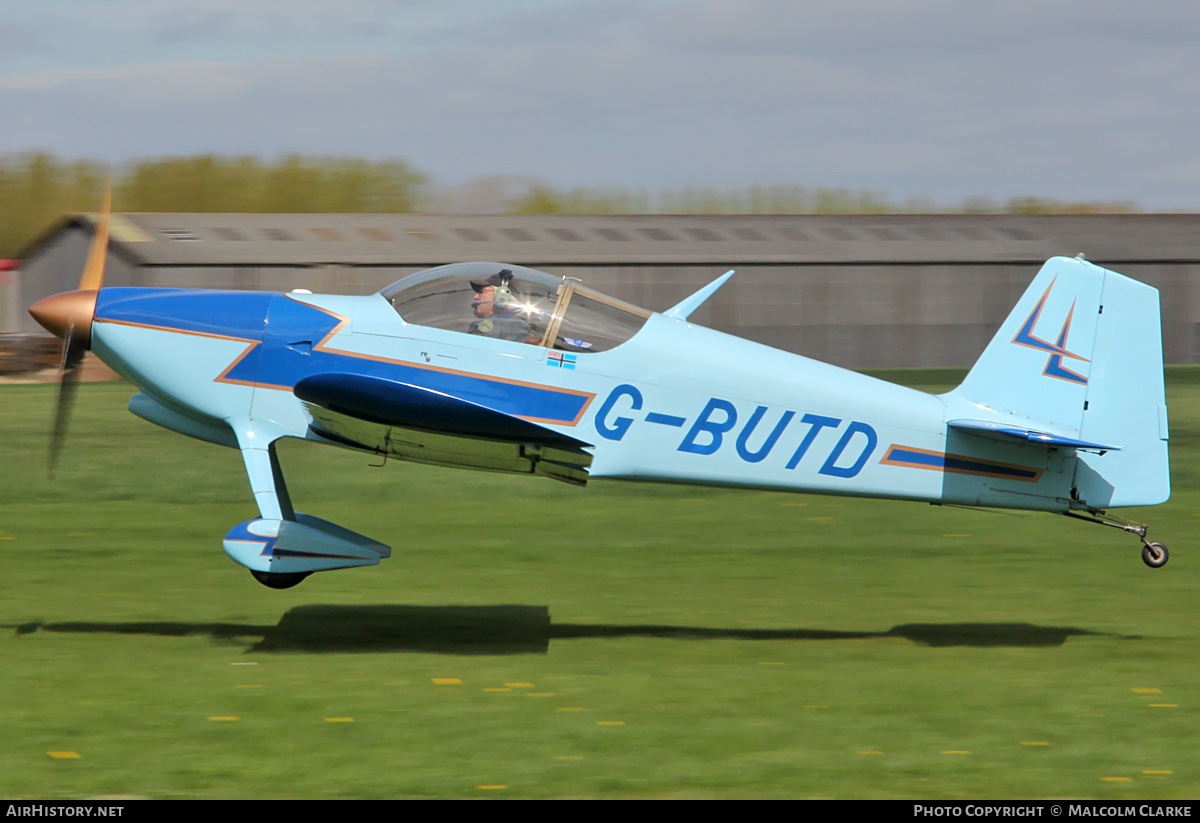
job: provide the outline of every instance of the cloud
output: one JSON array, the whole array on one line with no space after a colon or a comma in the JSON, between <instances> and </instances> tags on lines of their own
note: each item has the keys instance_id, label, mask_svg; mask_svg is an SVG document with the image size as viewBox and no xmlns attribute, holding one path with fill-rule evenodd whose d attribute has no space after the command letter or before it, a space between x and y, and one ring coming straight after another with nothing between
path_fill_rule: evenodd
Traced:
<instances>
[{"instance_id":1,"label":"cloud","mask_svg":"<svg viewBox=\"0 0 1200 823\"><path fill-rule=\"evenodd\" d=\"M486 174L534 174L553 183L649 187L789 183L883 190L895 197L924 193L949 203L974 195L1140 200L1145 206L1200 206L1196 177L1200 57L1189 42L1200 7L1165 2L1133 10L1123 4L1070 0L1045 6L1025 0L987 6L938 0L793 3L780 0L637 2L572 3L432 26L421 48L188 61L36 73L0 78L0 107L15 115L6 126L6 145L113 159L208 151L273 155L290 151L406 158L438 180L452 184ZM245 24L225 16L195 27L219 38Z\"/></svg>"},{"instance_id":2,"label":"cloud","mask_svg":"<svg viewBox=\"0 0 1200 823\"><path fill-rule=\"evenodd\" d=\"M651 29L658 40L711 52L780 53L822 54L837 59L859 60L868 55L885 60L903 54L970 55L1033 49L1049 55L1082 42L1094 46L1191 46L1200 8L1183 2L1162 2L1134 8L1121 0L1058 0L1053 4L1035 0L1009 0L1005 3L977 4L946 0L813 0L798 4L789 0L744 0L735 5L717 0L695 0L671 6L655 17Z\"/></svg>"},{"instance_id":3,"label":"cloud","mask_svg":"<svg viewBox=\"0 0 1200 823\"><path fill-rule=\"evenodd\" d=\"M168 44L191 43L217 40L228 36L232 33L236 15L232 10L202 11L183 8L160 14L148 33L148 37L157 43Z\"/></svg>"}]
</instances>

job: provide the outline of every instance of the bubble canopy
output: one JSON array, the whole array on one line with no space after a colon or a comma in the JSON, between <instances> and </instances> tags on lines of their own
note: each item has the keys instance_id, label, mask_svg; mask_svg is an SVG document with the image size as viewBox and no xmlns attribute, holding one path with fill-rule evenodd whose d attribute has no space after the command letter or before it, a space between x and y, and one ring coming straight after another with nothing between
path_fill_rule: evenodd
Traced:
<instances>
[{"instance_id":1,"label":"bubble canopy","mask_svg":"<svg viewBox=\"0 0 1200 823\"><path fill-rule=\"evenodd\" d=\"M612 349L636 335L652 312L585 288L580 282L513 264L475 262L446 265L419 272L397 281L380 292L406 323L579 353L593 353Z\"/></svg>"}]
</instances>

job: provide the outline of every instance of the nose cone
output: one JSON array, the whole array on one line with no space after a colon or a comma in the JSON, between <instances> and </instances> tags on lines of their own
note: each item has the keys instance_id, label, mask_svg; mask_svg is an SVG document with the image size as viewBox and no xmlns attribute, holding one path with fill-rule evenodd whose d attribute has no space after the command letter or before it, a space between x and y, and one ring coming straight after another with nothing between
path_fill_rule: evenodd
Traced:
<instances>
[{"instance_id":1,"label":"nose cone","mask_svg":"<svg viewBox=\"0 0 1200 823\"><path fill-rule=\"evenodd\" d=\"M57 294L43 299L30 306L29 312L38 323L57 337L65 339L69 329L74 328L76 337L86 345L90 342L91 325L94 314L98 291L94 290L85 290Z\"/></svg>"}]
</instances>

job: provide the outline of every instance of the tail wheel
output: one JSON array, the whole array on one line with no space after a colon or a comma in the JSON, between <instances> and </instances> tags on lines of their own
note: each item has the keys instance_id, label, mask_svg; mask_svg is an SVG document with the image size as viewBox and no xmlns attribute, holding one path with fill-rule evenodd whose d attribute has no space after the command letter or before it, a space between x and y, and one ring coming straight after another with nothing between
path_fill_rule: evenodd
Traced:
<instances>
[{"instance_id":1,"label":"tail wheel","mask_svg":"<svg viewBox=\"0 0 1200 823\"><path fill-rule=\"evenodd\" d=\"M1144 545L1142 552L1142 558L1144 563L1151 568L1159 568L1165 565L1169 558L1169 553L1167 548L1163 543L1157 542L1151 542Z\"/></svg>"}]
</instances>

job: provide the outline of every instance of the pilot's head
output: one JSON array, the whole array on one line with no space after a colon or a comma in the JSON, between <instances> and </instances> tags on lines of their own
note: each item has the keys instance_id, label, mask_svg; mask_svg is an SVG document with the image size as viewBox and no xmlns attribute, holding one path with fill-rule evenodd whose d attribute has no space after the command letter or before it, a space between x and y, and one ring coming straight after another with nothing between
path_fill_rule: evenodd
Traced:
<instances>
[{"instance_id":1,"label":"pilot's head","mask_svg":"<svg viewBox=\"0 0 1200 823\"><path fill-rule=\"evenodd\" d=\"M482 281L470 281L474 294L473 310L476 317L488 317L511 310L518 302L519 286L510 269L504 269Z\"/></svg>"}]
</instances>

